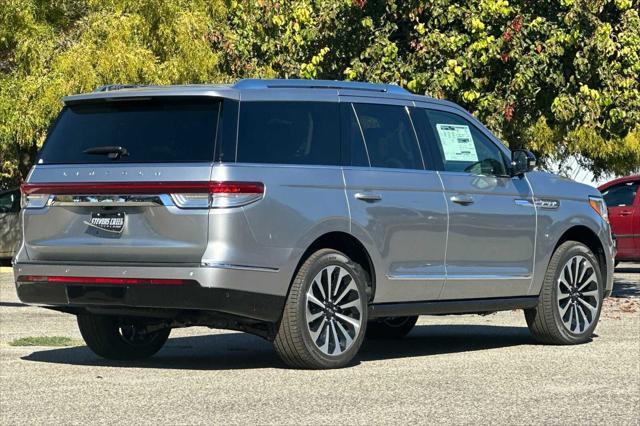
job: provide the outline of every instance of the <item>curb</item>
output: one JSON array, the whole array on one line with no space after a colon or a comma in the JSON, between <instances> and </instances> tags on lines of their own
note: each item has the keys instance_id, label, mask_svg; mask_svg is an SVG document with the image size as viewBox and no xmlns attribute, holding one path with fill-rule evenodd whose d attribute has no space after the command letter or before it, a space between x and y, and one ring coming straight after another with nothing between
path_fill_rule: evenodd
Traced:
<instances>
[{"instance_id":1,"label":"curb","mask_svg":"<svg viewBox=\"0 0 640 426\"><path fill-rule=\"evenodd\" d=\"M12 272L12 268L10 267L0 266L0 273L10 273Z\"/></svg>"}]
</instances>

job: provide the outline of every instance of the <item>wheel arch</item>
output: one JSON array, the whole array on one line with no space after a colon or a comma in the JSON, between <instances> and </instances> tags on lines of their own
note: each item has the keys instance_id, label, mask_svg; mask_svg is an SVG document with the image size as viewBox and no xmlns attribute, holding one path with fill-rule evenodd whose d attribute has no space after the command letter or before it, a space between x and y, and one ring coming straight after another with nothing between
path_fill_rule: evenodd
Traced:
<instances>
[{"instance_id":1,"label":"wheel arch","mask_svg":"<svg viewBox=\"0 0 640 426\"><path fill-rule=\"evenodd\" d=\"M321 249L333 249L342 252L352 260L360 265L369 276L368 291L368 295L369 301L373 300L376 288L375 269L373 262L370 255L362 242L352 235L348 233L340 231L332 231L319 236L310 244L300 257L297 263L291 278L291 283L302 265L311 254Z\"/></svg>"},{"instance_id":2,"label":"wheel arch","mask_svg":"<svg viewBox=\"0 0 640 426\"><path fill-rule=\"evenodd\" d=\"M603 280L607 278L607 265L604 247L596 232L584 225L575 225L566 230L560 237L553 248L553 254L561 244L567 241L577 241L587 246L593 253L598 261Z\"/></svg>"}]
</instances>

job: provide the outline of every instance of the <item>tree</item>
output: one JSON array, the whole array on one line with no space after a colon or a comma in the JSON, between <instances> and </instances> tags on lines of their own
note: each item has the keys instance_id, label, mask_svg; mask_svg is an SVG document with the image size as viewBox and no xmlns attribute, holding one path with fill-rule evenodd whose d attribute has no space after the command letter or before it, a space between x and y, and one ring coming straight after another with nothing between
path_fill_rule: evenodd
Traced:
<instances>
[{"instance_id":1,"label":"tree","mask_svg":"<svg viewBox=\"0 0 640 426\"><path fill-rule=\"evenodd\" d=\"M529 147L545 162L562 161L572 155L597 175L604 173L626 174L640 167L640 20L637 0L554 0L545 2L494 0L439 0L421 1L311 0L277 1L271 0L219 1L153 0L132 1L62 0L47 3L36 0L7 0L0 10L0 140L3 185L14 184L23 179L59 108L62 95L91 90L106 83L145 83L149 84L227 82L246 77L317 78L363 80L399 84L417 93L453 100L466 107L512 148Z\"/></svg>"}]
</instances>

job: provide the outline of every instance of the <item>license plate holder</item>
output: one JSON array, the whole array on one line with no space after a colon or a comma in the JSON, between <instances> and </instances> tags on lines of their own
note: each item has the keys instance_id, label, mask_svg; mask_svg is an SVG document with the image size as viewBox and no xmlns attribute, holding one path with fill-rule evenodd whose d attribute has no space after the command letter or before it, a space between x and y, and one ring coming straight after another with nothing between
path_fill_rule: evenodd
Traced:
<instances>
[{"instance_id":1,"label":"license plate holder","mask_svg":"<svg viewBox=\"0 0 640 426\"><path fill-rule=\"evenodd\" d=\"M107 213L103 212L93 212L90 221L85 223L91 227L106 232L118 234L122 233L125 221L125 214L122 212Z\"/></svg>"}]
</instances>

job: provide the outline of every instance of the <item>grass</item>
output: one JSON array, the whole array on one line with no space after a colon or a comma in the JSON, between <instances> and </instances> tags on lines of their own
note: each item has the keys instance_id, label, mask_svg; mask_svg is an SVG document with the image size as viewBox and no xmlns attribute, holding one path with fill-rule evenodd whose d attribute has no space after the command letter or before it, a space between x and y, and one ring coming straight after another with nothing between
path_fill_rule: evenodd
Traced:
<instances>
[{"instance_id":1,"label":"grass","mask_svg":"<svg viewBox=\"0 0 640 426\"><path fill-rule=\"evenodd\" d=\"M79 340L68 337L60 336L31 336L29 337L19 338L14 340L9 343L12 346L38 346L59 347L78 346L83 344L83 342Z\"/></svg>"}]
</instances>

